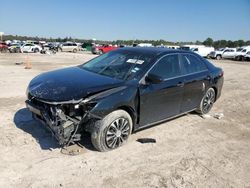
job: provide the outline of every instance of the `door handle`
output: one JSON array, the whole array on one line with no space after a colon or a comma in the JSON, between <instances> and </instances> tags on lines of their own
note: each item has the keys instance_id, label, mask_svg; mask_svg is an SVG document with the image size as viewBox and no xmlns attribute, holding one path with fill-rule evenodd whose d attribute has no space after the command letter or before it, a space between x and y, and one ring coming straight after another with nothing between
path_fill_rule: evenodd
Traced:
<instances>
[{"instance_id":1,"label":"door handle","mask_svg":"<svg viewBox=\"0 0 250 188\"><path fill-rule=\"evenodd\" d=\"M176 85L179 87L183 87L184 86L184 82L180 82Z\"/></svg>"}]
</instances>

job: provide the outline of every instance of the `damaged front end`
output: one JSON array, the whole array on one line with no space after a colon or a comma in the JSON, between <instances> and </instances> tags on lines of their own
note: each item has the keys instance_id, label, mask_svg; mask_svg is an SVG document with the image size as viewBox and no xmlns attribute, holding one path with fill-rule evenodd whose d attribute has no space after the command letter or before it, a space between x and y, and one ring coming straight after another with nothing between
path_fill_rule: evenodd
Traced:
<instances>
[{"instance_id":1,"label":"damaged front end","mask_svg":"<svg viewBox=\"0 0 250 188\"><path fill-rule=\"evenodd\" d=\"M81 140L81 133L83 130L83 124L88 121L89 114L89 110L95 105L91 103L86 104L79 101L55 102L49 102L40 100L28 94L28 100L26 100L26 105L28 109L32 112L34 118L41 121L51 131L54 136L58 141L60 146L64 146Z\"/></svg>"}]
</instances>

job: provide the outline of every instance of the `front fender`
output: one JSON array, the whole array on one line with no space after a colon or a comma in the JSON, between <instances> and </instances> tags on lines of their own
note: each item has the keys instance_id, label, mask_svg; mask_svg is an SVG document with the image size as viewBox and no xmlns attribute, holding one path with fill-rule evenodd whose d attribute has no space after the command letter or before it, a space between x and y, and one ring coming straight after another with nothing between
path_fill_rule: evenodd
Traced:
<instances>
[{"instance_id":1,"label":"front fender","mask_svg":"<svg viewBox=\"0 0 250 188\"><path fill-rule=\"evenodd\" d=\"M93 102L93 101L97 104L88 112L91 114L92 114L97 117L102 118L103 118L108 114L115 110L120 108L127 107L131 109L136 117L137 117L138 99L138 91L137 87L131 86L127 86L122 89L114 93L109 94L102 98L95 100L97 99L93 99L90 101L88 102Z\"/></svg>"}]
</instances>

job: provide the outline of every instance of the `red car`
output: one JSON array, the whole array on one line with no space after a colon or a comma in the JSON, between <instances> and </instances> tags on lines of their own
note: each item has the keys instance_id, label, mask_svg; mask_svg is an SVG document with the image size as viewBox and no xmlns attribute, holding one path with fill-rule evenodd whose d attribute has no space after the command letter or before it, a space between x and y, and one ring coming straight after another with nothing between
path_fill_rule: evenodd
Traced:
<instances>
[{"instance_id":1,"label":"red car","mask_svg":"<svg viewBox=\"0 0 250 188\"><path fill-rule=\"evenodd\" d=\"M105 45L101 45L103 46L93 46L92 49L92 53L95 54L101 54L106 53L110 51L119 48L115 46Z\"/></svg>"},{"instance_id":2,"label":"red car","mask_svg":"<svg viewBox=\"0 0 250 188\"><path fill-rule=\"evenodd\" d=\"M3 52L7 52L8 51L8 47L6 43L4 42L0 42L0 51Z\"/></svg>"}]
</instances>

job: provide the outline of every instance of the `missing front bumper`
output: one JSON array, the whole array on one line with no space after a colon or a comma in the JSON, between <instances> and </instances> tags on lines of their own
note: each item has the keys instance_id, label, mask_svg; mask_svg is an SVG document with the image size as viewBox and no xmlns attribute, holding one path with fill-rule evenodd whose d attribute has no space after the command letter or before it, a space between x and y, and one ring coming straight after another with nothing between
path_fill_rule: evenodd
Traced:
<instances>
[{"instance_id":1,"label":"missing front bumper","mask_svg":"<svg viewBox=\"0 0 250 188\"><path fill-rule=\"evenodd\" d=\"M76 141L78 141L81 139L81 135L79 132L79 126L81 122L80 120L76 119L73 118L66 115L56 106L45 104L37 105L33 103L29 100L27 100L26 103L27 108L32 112L33 116L36 120L38 120L43 124L50 130L52 134L58 141L60 146L70 145L68 144L73 143Z\"/></svg>"}]
</instances>

